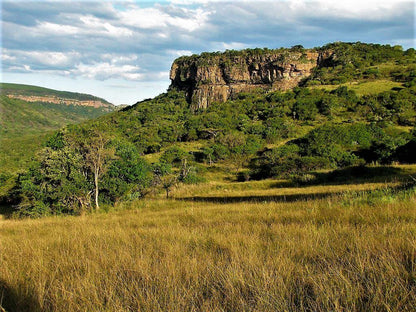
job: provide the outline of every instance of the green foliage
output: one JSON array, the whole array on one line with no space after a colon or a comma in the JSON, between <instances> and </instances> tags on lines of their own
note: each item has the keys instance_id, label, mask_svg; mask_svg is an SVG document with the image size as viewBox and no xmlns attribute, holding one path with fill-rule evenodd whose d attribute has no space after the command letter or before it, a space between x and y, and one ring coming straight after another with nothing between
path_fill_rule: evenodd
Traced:
<instances>
[{"instance_id":1,"label":"green foliage","mask_svg":"<svg viewBox=\"0 0 416 312\"><path fill-rule=\"evenodd\" d=\"M328 90L300 87L285 92L257 90L239 94L224 103L214 103L204 110L194 111L190 109L185 93L171 90L154 98L77 126L69 126L50 136L31 168L19 176L15 193L19 201L18 210L23 215L37 214L79 213L90 210L92 205L92 195L100 193L96 202L110 203L142 197L154 190L163 189L168 197L172 189L180 183L197 183L203 180L204 167L218 163L216 167L226 166L227 172L242 176L246 180L251 177L258 179L269 177L291 178L297 181L309 181L320 169L341 168L374 162L387 163L394 161L413 162L414 137L398 127L413 126L416 121L416 90L412 83L416 77L410 57L413 52L385 46L341 43L324 47L324 51L332 51L333 55L317 68L310 82L334 83L334 79L345 82L354 79L376 79L388 77L406 83L401 87L384 92L361 96L346 86L333 87ZM241 52L231 51L190 57L178 60L208 64L217 58L229 59L252 55L258 56L271 50L254 49ZM100 149L104 160L98 174L92 161L92 154L98 143L97 137L103 139ZM293 47L292 51L280 50L272 52L282 56L282 62L292 58L291 53L302 55L303 47ZM146 162L145 158L153 160L152 166Z\"/></svg>"},{"instance_id":2,"label":"green foliage","mask_svg":"<svg viewBox=\"0 0 416 312\"><path fill-rule=\"evenodd\" d=\"M164 152L160 158L160 162L163 162L177 167L180 166L183 161L190 158L189 154L187 153L183 150L179 148L174 146L169 148Z\"/></svg>"},{"instance_id":3,"label":"green foliage","mask_svg":"<svg viewBox=\"0 0 416 312\"><path fill-rule=\"evenodd\" d=\"M306 98L298 99L293 108L293 112L294 116L300 120L313 120L315 119L317 114L318 114L318 109L316 104L313 98L305 97Z\"/></svg>"},{"instance_id":4,"label":"green foliage","mask_svg":"<svg viewBox=\"0 0 416 312\"><path fill-rule=\"evenodd\" d=\"M343 167L360 164L363 160L358 159L363 158L366 162L376 161L384 163L389 160L391 155L396 148L406 142L405 134L401 133L397 133L389 135L384 129L378 126L359 123L350 125L334 125L328 124L311 131L308 135L299 141L299 145L302 150L302 154L308 156L316 156L323 157L329 160L333 167Z\"/></svg>"},{"instance_id":5,"label":"green foliage","mask_svg":"<svg viewBox=\"0 0 416 312\"><path fill-rule=\"evenodd\" d=\"M27 134L39 133L58 129L68 124L78 123L85 120L98 117L108 113L107 109L82 106L68 105L34 102L27 102L22 100L9 98L1 94L0 99L0 110L2 113L2 126L0 129L0 138L18 137Z\"/></svg>"},{"instance_id":6,"label":"green foliage","mask_svg":"<svg viewBox=\"0 0 416 312\"><path fill-rule=\"evenodd\" d=\"M367 162L389 163L394 159L395 152L400 146L404 146L408 140L408 136L406 133L374 125L358 123L356 124L327 124L313 130L301 139L295 140L280 147L266 151L259 157L253 160L250 165L252 177L258 179L272 177L294 177L297 179L304 179L303 174L319 169L332 168L344 168L344 167L361 165ZM402 153L404 159L408 153L405 149Z\"/></svg>"},{"instance_id":7,"label":"green foliage","mask_svg":"<svg viewBox=\"0 0 416 312\"><path fill-rule=\"evenodd\" d=\"M411 81L405 76L397 75L396 68L400 68L399 73L405 72L408 68L412 68L416 62L412 48L404 52L400 46L395 46L375 44L367 44L359 42L351 43L338 42L325 45L317 50L329 54L314 71L313 75L305 81L305 85L328 84L341 84L351 80L368 79L389 78L404 81ZM392 62L397 64L392 71L385 71L380 67Z\"/></svg>"},{"instance_id":8,"label":"green foliage","mask_svg":"<svg viewBox=\"0 0 416 312\"><path fill-rule=\"evenodd\" d=\"M96 118L109 112L109 108L96 108L92 107L35 102L28 102L18 99L10 98L5 95L9 93L24 95L43 95L45 96L56 95L68 96L66 93L53 93L56 91L30 86L7 84L1 84L0 107L1 116L0 135L0 171L14 173L27 167L37 151L41 149L47 136L51 135L52 131L59 129L69 124L73 124L82 122L92 118ZM97 99L95 97L87 96L74 94L74 99L89 100Z\"/></svg>"},{"instance_id":9,"label":"green foliage","mask_svg":"<svg viewBox=\"0 0 416 312\"><path fill-rule=\"evenodd\" d=\"M145 195L148 187L150 187L152 179L152 172L150 166L144 159L140 157L136 148L131 142L115 142L116 148L116 159L111 162L107 171L103 177L102 189L101 193L104 200L111 203L117 202L122 199L129 200L141 197Z\"/></svg>"},{"instance_id":10,"label":"green foliage","mask_svg":"<svg viewBox=\"0 0 416 312\"><path fill-rule=\"evenodd\" d=\"M301 156L301 148L295 144L287 144L281 147L265 151L259 158L252 160L254 161L250 164L251 170L250 176L255 179L262 179L271 177L280 178L288 178L300 173L307 172L319 169L329 167L329 161L326 157L312 156Z\"/></svg>"},{"instance_id":11,"label":"green foliage","mask_svg":"<svg viewBox=\"0 0 416 312\"><path fill-rule=\"evenodd\" d=\"M20 216L29 216L34 217L41 213L46 214L75 213L81 213L85 210L89 209L92 185L90 174L86 170L82 156L68 146L59 150L53 150L49 148L44 149L39 156L39 162L34 164L26 173L20 175L17 182L16 193L19 200L16 213Z\"/></svg>"},{"instance_id":12,"label":"green foliage","mask_svg":"<svg viewBox=\"0 0 416 312\"><path fill-rule=\"evenodd\" d=\"M412 132L410 140L407 143L400 146L395 150L392 156L392 159L403 163L416 163L416 128L414 128Z\"/></svg>"}]
</instances>

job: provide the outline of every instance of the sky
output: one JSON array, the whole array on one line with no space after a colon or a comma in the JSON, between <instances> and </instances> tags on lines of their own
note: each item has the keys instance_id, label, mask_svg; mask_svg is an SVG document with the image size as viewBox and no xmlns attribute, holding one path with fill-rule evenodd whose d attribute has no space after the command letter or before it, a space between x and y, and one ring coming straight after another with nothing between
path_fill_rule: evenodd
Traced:
<instances>
[{"instance_id":1,"label":"sky","mask_svg":"<svg viewBox=\"0 0 416 312\"><path fill-rule=\"evenodd\" d=\"M319 0L211 1L207 0L123 1L39 1L1 1L1 81L36 85L55 89L93 94L116 104L133 104L140 100L153 97L167 90L170 83L169 76L170 66L176 57L209 51L222 51L229 49L289 47L300 44L307 48L317 47L335 41L360 42L400 45L405 49L415 47L415 1L387 0Z\"/></svg>"}]
</instances>

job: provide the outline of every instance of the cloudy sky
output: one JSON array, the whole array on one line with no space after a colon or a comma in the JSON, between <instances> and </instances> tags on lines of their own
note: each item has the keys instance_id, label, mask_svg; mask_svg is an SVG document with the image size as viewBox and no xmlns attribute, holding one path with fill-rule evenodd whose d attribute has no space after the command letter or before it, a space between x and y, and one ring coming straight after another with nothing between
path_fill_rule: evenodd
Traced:
<instances>
[{"instance_id":1,"label":"cloudy sky","mask_svg":"<svg viewBox=\"0 0 416 312\"><path fill-rule=\"evenodd\" d=\"M179 56L208 51L261 47L276 48L301 44L305 47L314 47L335 41L355 41L402 45L405 49L415 47L415 1L385 0L352 0L346 1L328 0L220 1L198 0L144 1L24 1L14 0L0 2L2 6L1 57L1 81L31 84L62 90L90 93L104 98L115 104L132 104L141 99L152 97L166 90L169 85L169 72L172 61Z\"/></svg>"}]
</instances>

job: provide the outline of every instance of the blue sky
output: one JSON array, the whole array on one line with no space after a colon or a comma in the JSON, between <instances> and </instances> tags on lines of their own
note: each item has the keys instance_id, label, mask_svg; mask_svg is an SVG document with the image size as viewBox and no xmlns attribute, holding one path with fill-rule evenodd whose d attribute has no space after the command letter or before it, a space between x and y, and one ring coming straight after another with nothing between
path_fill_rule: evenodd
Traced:
<instances>
[{"instance_id":1,"label":"blue sky","mask_svg":"<svg viewBox=\"0 0 416 312\"><path fill-rule=\"evenodd\" d=\"M57 89L88 93L100 96L115 104L132 104L142 99L152 97L165 91L169 85L169 72L172 61L179 56L208 51L262 47L274 48L287 47L299 44L309 48L336 41L356 41L400 45L406 49L415 46L415 1L385 0L367 0L333 1L327 0L307 1L303 0L243 1L176 0L168 1L14 1L1 1L2 8L1 67L1 81L31 84Z\"/></svg>"}]
</instances>

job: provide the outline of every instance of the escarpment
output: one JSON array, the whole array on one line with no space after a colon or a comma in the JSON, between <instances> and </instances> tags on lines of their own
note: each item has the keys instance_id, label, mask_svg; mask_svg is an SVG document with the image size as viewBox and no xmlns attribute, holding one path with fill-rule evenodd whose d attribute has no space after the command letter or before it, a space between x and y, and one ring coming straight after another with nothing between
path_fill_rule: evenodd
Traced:
<instances>
[{"instance_id":1,"label":"escarpment","mask_svg":"<svg viewBox=\"0 0 416 312\"><path fill-rule=\"evenodd\" d=\"M248 92L258 88L269 90L286 90L297 86L302 79L311 75L312 69L328 56L313 50L292 51L287 49L272 50L266 49L253 49L255 50L227 51L223 53L203 53L199 55L187 56L176 59L173 64L170 73L171 84L170 88L186 91L188 101L193 109L205 108L214 102L223 102L234 97L241 92Z\"/></svg>"}]
</instances>

